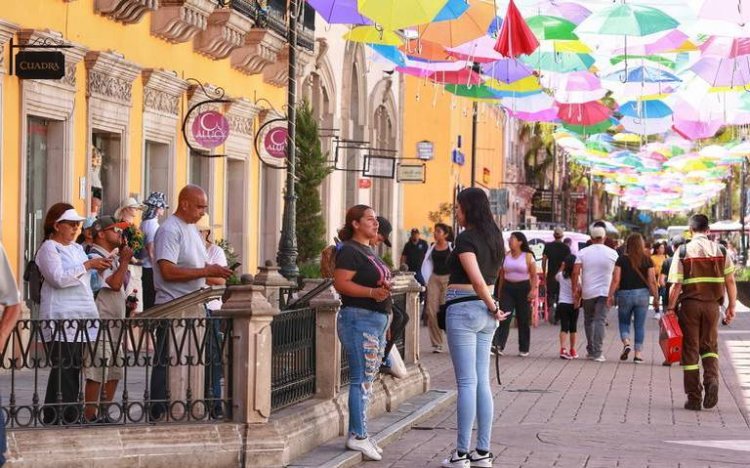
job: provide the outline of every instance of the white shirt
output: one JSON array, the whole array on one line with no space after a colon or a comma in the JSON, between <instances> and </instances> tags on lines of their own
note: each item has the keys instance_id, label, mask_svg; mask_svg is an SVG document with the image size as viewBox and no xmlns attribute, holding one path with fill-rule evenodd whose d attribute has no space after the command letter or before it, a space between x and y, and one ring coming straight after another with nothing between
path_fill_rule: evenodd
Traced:
<instances>
[{"instance_id":1,"label":"white shirt","mask_svg":"<svg viewBox=\"0 0 750 468\"><path fill-rule=\"evenodd\" d=\"M141 230L144 236L144 247L154 242L156 234L159 228L158 217L154 217L141 223ZM153 265L147 251L142 260L142 266L145 268L153 268Z\"/></svg>"},{"instance_id":2,"label":"white shirt","mask_svg":"<svg viewBox=\"0 0 750 468\"><path fill-rule=\"evenodd\" d=\"M154 243L155 261L166 260L179 267L186 268L204 268L207 262L207 251L195 224L189 224L173 214L161 225L156 234ZM156 264L153 269L154 283L156 294L155 304L162 304L196 291L206 286L205 278L200 278L188 281L170 282L163 279L160 268Z\"/></svg>"},{"instance_id":3,"label":"white shirt","mask_svg":"<svg viewBox=\"0 0 750 468\"><path fill-rule=\"evenodd\" d=\"M572 279L564 277L560 270L555 276L555 278L559 284L559 290L558 303L573 304L574 302L572 283Z\"/></svg>"},{"instance_id":4,"label":"white shirt","mask_svg":"<svg viewBox=\"0 0 750 468\"><path fill-rule=\"evenodd\" d=\"M207 249L208 260L207 261L208 264L215 264L223 266L228 266L228 264L224 250L220 247L215 244L210 244ZM221 309L222 303L221 299L214 299L206 304L206 307L211 311L215 311Z\"/></svg>"},{"instance_id":5,"label":"white shirt","mask_svg":"<svg viewBox=\"0 0 750 468\"><path fill-rule=\"evenodd\" d=\"M6 307L14 305L19 303L21 299L17 284L10 266L4 247L0 243L0 305Z\"/></svg>"},{"instance_id":6,"label":"white shirt","mask_svg":"<svg viewBox=\"0 0 750 468\"><path fill-rule=\"evenodd\" d=\"M44 279L41 290L41 300L39 314L39 318L44 320L77 319L98 319L99 315L94 300L90 284L90 278L84 266L88 258L83 249L79 244L64 245L52 240L46 240L38 250L35 261ZM77 327L73 326L65 326L65 334L70 342L76 341ZM45 341L50 341L54 338L52 328L44 327L42 331ZM84 341L83 336L78 336L78 341Z\"/></svg>"},{"instance_id":7,"label":"white shirt","mask_svg":"<svg viewBox=\"0 0 750 468\"><path fill-rule=\"evenodd\" d=\"M608 296L613 272L618 256L616 251L602 244L593 244L577 252L576 264L582 265L581 281L582 287L582 296L584 300Z\"/></svg>"}]
</instances>

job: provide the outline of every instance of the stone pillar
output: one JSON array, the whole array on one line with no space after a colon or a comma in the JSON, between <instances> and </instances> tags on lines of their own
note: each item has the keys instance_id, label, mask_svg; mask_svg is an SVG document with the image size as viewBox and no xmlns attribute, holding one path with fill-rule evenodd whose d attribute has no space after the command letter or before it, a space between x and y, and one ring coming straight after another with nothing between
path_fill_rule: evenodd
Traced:
<instances>
[{"instance_id":1,"label":"stone pillar","mask_svg":"<svg viewBox=\"0 0 750 468\"><path fill-rule=\"evenodd\" d=\"M263 294L269 302L275 307L279 307L280 288L292 288L296 284L291 282L282 276L279 272L279 268L271 261L267 261L265 266L260 266L258 272L255 276L253 285L260 286Z\"/></svg>"},{"instance_id":2,"label":"stone pillar","mask_svg":"<svg viewBox=\"0 0 750 468\"><path fill-rule=\"evenodd\" d=\"M185 308L170 316L173 332L167 331L166 338L168 343L170 364L168 368L168 381L170 401L200 401L204 399L204 386L205 364L200 364L199 345L203 340L205 329L197 327L198 320L206 317L205 309L202 305L198 305ZM170 419L179 420L185 417L185 407L175 404L170 411ZM194 333L186 327L191 322L197 324ZM176 346L181 348L176 350Z\"/></svg>"},{"instance_id":3,"label":"stone pillar","mask_svg":"<svg viewBox=\"0 0 750 468\"><path fill-rule=\"evenodd\" d=\"M237 423L266 423L271 413L271 376L272 342L271 321L279 312L278 308L272 305L263 295L263 288L256 285L228 286L222 310L216 312L217 317L233 319L232 334L232 407L233 421Z\"/></svg>"},{"instance_id":4,"label":"stone pillar","mask_svg":"<svg viewBox=\"0 0 750 468\"><path fill-rule=\"evenodd\" d=\"M310 306L314 308L316 312L316 397L323 399L333 399L338 395L341 383L341 344L337 335L337 314L341 304L340 298L334 287L332 285L310 301ZM305 280L305 286L301 294L311 290L322 283L321 279Z\"/></svg>"},{"instance_id":5,"label":"stone pillar","mask_svg":"<svg viewBox=\"0 0 750 468\"><path fill-rule=\"evenodd\" d=\"M416 280L413 272L400 272L393 277L394 284L393 289L395 293L406 292L406 309L409 319L404 335L404 355L402 357L406 365L417 363L419 359L419 337L420 319L419 294L422 290L422 287Z\"/></svg>"}]
</instances>

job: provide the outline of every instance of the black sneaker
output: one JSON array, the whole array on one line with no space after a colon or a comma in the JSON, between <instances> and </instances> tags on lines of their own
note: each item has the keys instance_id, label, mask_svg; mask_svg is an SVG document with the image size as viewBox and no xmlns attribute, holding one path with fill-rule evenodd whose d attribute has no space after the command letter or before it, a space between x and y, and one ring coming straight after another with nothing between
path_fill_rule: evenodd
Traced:
<instances>
[{"instance_id":1,"label":"black sneaker","mask_svg":"<svg viewBox=\"0 0 750 468\"><path fill-rule=\"evenodd\" d=\"M703 401L703 407L707 409L713 408L717 405L718 401L718 392L719 388L718 383L714 382L710 382L705 385L705 393Z\"/></svg>"},{"instance_id":2,"label":"black sneaker","mask_svg":"<svg viewBox=\"0 0 750 468\"><path fill-rule=\"evenodd\" d=\"M691 400L689 400L684 404L684 408L688 410L695 411L701 411L701 401Z\"/></svg>"},{"instance_id":3,"label":"black sneaker","mask_svg":"<svg viewBox=\"0 0 750 468\"><path fill-rule=\"evenodd\" d=\"M490 452L484 455L481 455L475 451L474 451L469 454L470 464L471 467L490 468L493 466L494 455Z\"/></svg>"}]
</instances>

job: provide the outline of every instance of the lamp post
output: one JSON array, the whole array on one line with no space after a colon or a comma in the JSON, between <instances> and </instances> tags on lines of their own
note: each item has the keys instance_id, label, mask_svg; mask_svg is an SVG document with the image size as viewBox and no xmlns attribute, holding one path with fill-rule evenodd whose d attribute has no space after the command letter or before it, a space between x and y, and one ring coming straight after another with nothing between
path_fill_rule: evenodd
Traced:
<instances>
[{"instance_id":1,"label":"lamp post","mask_svg":"<svg viewBox=\"0 0 750 468\"><path fill-rule=\"evenodd\" d=\"M746 225L745 220L748 200L746 190L747 164L747 158L743 158L741 167L740 184L740 205L741 243L741 265L744 267L747 261L748 248L745 230Z\"/></svg>"},{"instance_id":2,"label":"lamp post","mask_svg":"<svg viewBox=\"0 0 750 468\"><path fill-rule=\"evenodd\" d=\"M298 0L288 0L288 18L287 41L289 49L288 56L288 70L287 123L288 127L287 146L287 167L282 228L277 257L277 263L280 268L280 273L290 281L294 281L300 273L296 263L298 253L296 231L296 201L297 197L295 191L296 167L296 104L297 84L296 80L297 66L297 48Z\"/></svg>"}]
</instances>

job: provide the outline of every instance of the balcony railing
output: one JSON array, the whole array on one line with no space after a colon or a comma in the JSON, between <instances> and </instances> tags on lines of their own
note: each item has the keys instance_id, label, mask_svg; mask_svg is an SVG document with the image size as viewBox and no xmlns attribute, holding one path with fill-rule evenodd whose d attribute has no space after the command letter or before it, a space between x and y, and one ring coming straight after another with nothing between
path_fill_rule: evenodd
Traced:
<instances>
[{"instance_id":1,"label":"balcony railing","mask_svg":"<svg viewBox=\"0 0 750 468\"><path fill-rule=\"evenodd\" d=\"M276 410L304 400L313 396L316 390L316 314L313 308L306 307L297 309L287 310L274 317L272 324L272 360L271 393L272 409Z\"/></svg>"},{"instance_id":2,"label":"balcony railing","mask_svg":"<svg viewBox=\"0 0 750 468\"><path fill-rule=\"evenodd\" d=\"M231 8L252 19L255 23L256 27L270 29L283 38L286 38L287 32L287 24L286 20L287 12L287 4L286 0L268 0L265 7L259 0L231 0L230 4ZM298 36L298 45L310 51L314 50L315 16L315 11L303 0L299 0L303 5L304 10L300 24L300 28Z\"/></svg>"}]
</instances>

